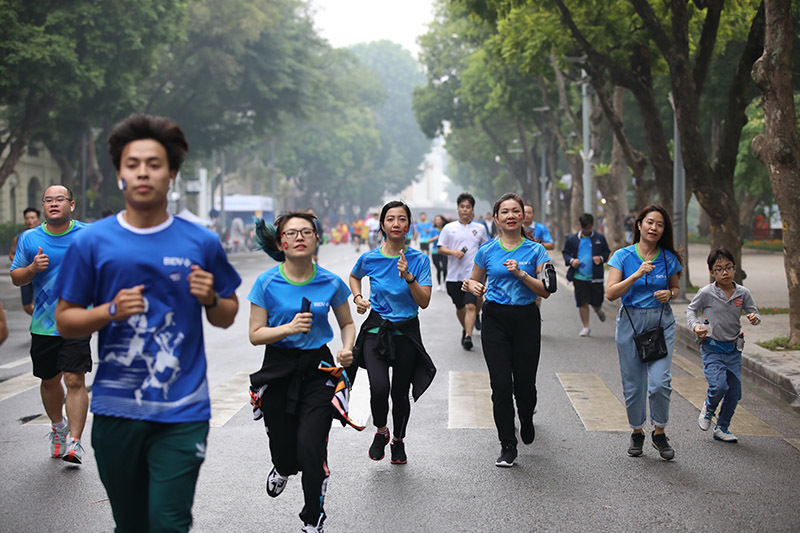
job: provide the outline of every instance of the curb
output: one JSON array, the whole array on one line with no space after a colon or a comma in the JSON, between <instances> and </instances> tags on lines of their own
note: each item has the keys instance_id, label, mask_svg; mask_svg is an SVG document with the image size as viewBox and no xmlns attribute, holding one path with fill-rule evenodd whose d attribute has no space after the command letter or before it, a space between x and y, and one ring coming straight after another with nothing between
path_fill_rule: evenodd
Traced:
<instances>
[{"instance_id":1,"label":"curb","mask_svg":"<svg viewBox=\"0 0 800 533\"><path fill-rule=\"evenodd\" d=\"M788 370L783 362L789 357L794 357L790 354L783 354L765 349L752 342L745 346L742 356L742 364L743 376L752 382L762 387L781 400L796 412L800 413L800 372ZM684 322L676 321L676 344L684 348L696 356L701 367L700 350L695 341L695 334L689 330L684 318ZM610 302L605 298L602 307L615 316L620 307L619 302ZM566 279L566 267L562 267L553 262L561 284L565 287L569 284Z\"/></svg>"}]
</instances>

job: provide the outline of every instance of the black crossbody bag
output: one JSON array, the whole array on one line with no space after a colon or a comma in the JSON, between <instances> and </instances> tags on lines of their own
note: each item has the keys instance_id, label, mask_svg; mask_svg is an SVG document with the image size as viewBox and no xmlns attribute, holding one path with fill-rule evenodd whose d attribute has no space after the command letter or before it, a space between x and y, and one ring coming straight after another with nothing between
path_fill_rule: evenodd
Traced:
<instances>
[{"instance_id":1,"label":"black crossbody bag","mask_svg":"<svg viewBox=\"0 0 800 533\"><path fill-rule=\"evenodd\" d=\"M662 304L659 319L659 325L655 328L645 331L641 333L637 333L630 316L624 304L622 306L631 324L633 331L635 344L639 358L643 363L647 363L659 360L667 356L668 352L664 333L664 329L661 325L661 319L663 315L664 304ZM669 287L669 280L668 265L666 257L666 251L664 251L665 271L667 275L667 284Z\"/></svg>"}]
</instances>

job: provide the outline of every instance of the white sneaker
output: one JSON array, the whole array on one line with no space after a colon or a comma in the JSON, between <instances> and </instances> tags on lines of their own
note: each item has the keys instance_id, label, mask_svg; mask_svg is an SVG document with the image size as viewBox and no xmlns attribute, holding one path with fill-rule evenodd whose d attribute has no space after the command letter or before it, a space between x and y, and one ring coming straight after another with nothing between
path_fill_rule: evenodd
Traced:
<instances>
[{"instance_id":1,"label":"white sneaker","mask_svg":"<svg viewBox=\"0 0 800 533\"><path fill-rule=\"evenodd\" d=\"M279 474L274 466L268 476L266 484L266 490L269 496L274 498L280 495L284 489L288 481L288 477L285 477Z\"/></svg>"},{"instance_id":2,"label":"white sneaker","mask_svg":"<svg viewBox=\"0 0 800 533\"><path fill-rule=\"evenodd\" d=\"M584 337L588 337L590 334L590 328L586 327L585 327L580 331L579 336Z\"/></svg>"},{"instance_id":3,"label":"white sneaker","mask_svg":"<svg viewBox=\"0 0 800 533\"><path fill-rule=\"evenodd\" d=\"M738 441L737 437L730 432L727 428L722 428L718 426L715 426L713 434L713 439L729 443L737 443Z\"/></svg>"},{"instance_id":4,"label":"white sneaker","mask_svg":"<svg viewBox=\"0 0 800 533\"><path fill-rule=\"evenodd\" d=\"M707 431L710 427L714 413L708 411L707 406L704 400L703 406L700 412L698 419L698 424L701 430Z\"/></svg>"},{"instance_id":5,"label":"white sneaker","mask_svg":"<svg viewBox=\"0 0 800 533\"><path fill-rule=\"evenodd\" d=\"M317 527L311 524L305 524L302 530L303 533L323 533L323 531L322 526Z\"/></svg>"},{"instance_id":6,"label":"white sneaker","mask_svg":"<svg viewBox=\"0 0 800 533\"><path fill-rule=\"evenodd\" d=\"M438 285L436 290L438 291L436 292L441 292L443 291L443 287L440 285Z\"/></svg>"}]
</instances>

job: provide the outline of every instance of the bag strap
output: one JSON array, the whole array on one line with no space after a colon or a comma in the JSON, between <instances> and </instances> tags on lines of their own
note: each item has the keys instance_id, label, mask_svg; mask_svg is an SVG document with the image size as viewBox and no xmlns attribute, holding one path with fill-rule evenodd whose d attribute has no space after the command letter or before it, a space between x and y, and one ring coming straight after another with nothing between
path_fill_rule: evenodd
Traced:
<instances>
[{"instance_id":1,"label":"bag strap","mask_svg":"<svg viewBox=\"0 0 800 533\"><path fill-rule=\"evenodd\" d=\"M625 305L623 304L622 303L622 307L628 317L630 323L634 333L634 337L638 336L638 334L635 329L635 327Z\"/></svg>"}]
</instances>

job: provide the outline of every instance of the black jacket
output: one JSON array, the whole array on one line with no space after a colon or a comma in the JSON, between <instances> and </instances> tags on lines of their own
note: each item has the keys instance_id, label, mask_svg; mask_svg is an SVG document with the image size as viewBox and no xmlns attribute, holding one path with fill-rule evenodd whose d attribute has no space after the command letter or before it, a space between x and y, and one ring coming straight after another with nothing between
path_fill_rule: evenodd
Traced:
<instances>
[{"instance_id":1,"label":"black jacket","mask_svg":"<svg viewBox=\"0 0 800 533\"><path fill-rule=\"evenodd\" d=\"M610 250L606 240L603 234L593 231L590 235L592 246L592 256L601 256L603 259L600 264L593 264L592 275L592 282L598 283L602 283L604 278L604 264L608 261L610 254ZM566 241L562 253L567 267L569 267L566 276L568 281L573 281L576 269L571 266L572 260L578 258L578 252L581 235L579 231L578 233L569 235Z\"/></svg>"},{"instance_id":2,"label":"black jacket","mask_svg":"<svg viewBox=\"0 0 800 533\"><path fill-rule=\"evenodd\" d=\"M430 356L426 351L422 342L418 317L400 322L392 322L384 319L376 312L372 310L361 327L353 349L354 360L347 372L352 382L355 376L355 369L360 366L365 369L364 354L364 341L369 330L379 327L377 344L378 358L392 362L395 358L393 336L393 331L397 330L407 337L417 348L418 360L412 378L412 396L416 402L430 385L436 373L436 368Z\"/></svg>"}]
</instances>

